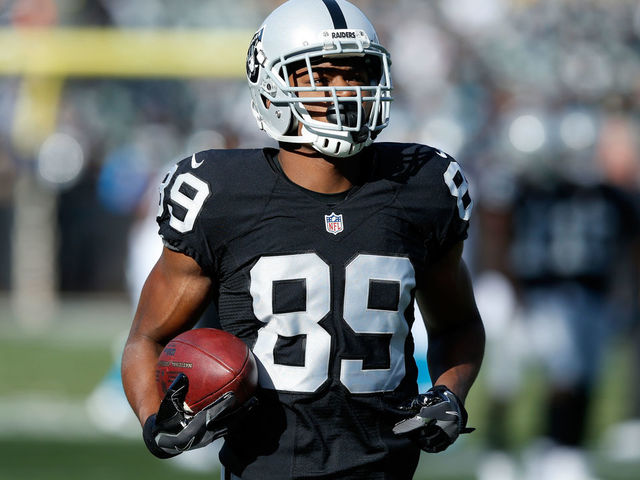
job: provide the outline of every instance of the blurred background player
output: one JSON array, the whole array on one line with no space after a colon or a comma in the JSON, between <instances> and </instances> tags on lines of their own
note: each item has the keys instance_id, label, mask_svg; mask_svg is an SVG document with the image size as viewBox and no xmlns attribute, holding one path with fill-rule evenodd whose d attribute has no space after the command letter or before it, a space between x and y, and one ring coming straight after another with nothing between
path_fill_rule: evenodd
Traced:
<instances>
[{"instance_id":1,"label":"blurred background player","mask_svg":"<svg viewBox=\"0 0 640 480\"><path fill-rule=\"evenodd\" d=\"M489 411L492 430L488 437L493 448L505 448L505 423L523 374L512 372L532 358L542 363L544 380L549 389L545 396L544 417L540 432L544 440L530 451L527 460L527 478L589 479L594 477L582 451L586 445L589 414L595 386L603 374L603 359L612 338L628 331L631 321L637 314L637 250L640 228L637 199L632 190L637 186L639 166L632 121L622 115L604 118L599 145L593 152L595 159L588 163L565 153L536 163L512 180L515 188L506 190L495 181L505 174L493 171L485 179L486 199L481 217L485 247L483 261L490 263L494 251L492 274L479 282L485 293L506 292L492 299L512 316L509 322L502 320L504 314L495 304L486 310L488 323L498 322L502 331L488 336L506 343L491 343L489 357L496 355L500 362L489 362L492 400ZM517 470L498 466L499 456L492 459L505 477L517 478ZM488 461L480 474L481 478L497 478ZM496 191L512 193L512 198L495 201ZM496 272L503 273L500 282L495 280ZM499 250L509 252L506 258Z\"/></svg>"}]
</instances>

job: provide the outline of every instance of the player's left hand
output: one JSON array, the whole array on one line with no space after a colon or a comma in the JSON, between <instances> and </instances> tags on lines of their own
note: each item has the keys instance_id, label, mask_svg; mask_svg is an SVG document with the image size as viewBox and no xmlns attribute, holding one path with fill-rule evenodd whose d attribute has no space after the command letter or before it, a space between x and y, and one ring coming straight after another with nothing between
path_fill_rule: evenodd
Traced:
<instances>
[{"instance_id":1,"label":"player's left hand","mask_svg":"<svg viewBox=\"0 0 640 480\"><path fill-rule=\"evenodd\" d=\"M443 451L457 439L459 434L472 432L476 429L466 427L468 415L463 405L452 391L443 385L438 385L417 396L406 405L400 407L400 409L415 415L397 423L393 428L393 432L397 435L408 435L418 443L422 450L431 453L435 453Z\"/></svg>"},{"instance_id":2,"label":"player's left hand","mask_svg":"<svg viewBox=\"0 0 640 480\"><path fill-rule=\"evenodd\" d=\"M210 428L212 419L221 417L235 408L236 400L232 392L227 393L199 412L195 414L185 410L184 402L189 386L188 377L183 374L179 374L168 389L156 414L150 416L145 423L143 430L143 437L146 445L153 454L160 458L169 458L185 451L204 447L220 436L227 432Z\"/></svg>"}]
</instances>

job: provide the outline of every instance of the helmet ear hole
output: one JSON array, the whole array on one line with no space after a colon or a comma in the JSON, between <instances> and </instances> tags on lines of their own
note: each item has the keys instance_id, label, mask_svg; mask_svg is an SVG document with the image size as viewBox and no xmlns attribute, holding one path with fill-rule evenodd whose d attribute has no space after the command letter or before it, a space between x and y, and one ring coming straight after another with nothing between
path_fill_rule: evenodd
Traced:
<instances>
[{"instance_id":1,"label":"helmet ear hole","mask_svg":"<svg viewBox=\"0 0 640 480\"><path fill-rule=\"evenodd\" d=\"M287 135L291 133L291 131L297 129L297 122L294 117L289 106L285 105L275 104L261 94L261 101L265 115L269 120L270 126L273 132L277 133L277 135Z\"/></svg>"}]
</instances>

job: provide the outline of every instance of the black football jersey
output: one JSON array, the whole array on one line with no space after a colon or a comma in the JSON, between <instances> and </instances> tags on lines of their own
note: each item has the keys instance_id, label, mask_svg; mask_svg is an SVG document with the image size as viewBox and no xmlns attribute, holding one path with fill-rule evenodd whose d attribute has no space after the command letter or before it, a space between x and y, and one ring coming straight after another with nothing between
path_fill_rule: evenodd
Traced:
<instances>
[{"instance_id":1,"label":"black football jersey","mask_svg":"<svg viewBox=\"0 0 640 480\"><path fill-rule=\"evenodd\" d=\"M292 184L277 166L277 149L203 151L179 162L163 181L158 216L160 232L167 247L193 257L214 281L221 328L243 339L254 353L259 365L259 406L227 437L219 457L227 469L244 479L322 478L411 479L420 451L410 440L393 436L392 426L403 418L396 406L417 394L415 363L410 329L414 319L413 304L416 282L421 272L455 243L465 238L472 206L466 181L459 165L448 155L424 145L381 143L367 148L360 156L367 166L367 178L344 195L321 195Z\"/></svg>"},{"instance_id":2,"label":"black football jersey","mask_svg":"<svg viewBox=\"0 0 640 480\"><path fill-rule=\"evenodd\" d=\"M514 273L518 279L526 285L540 285L568 281L578 282L596 290L607 291L619 261L628 252L629 242L637 236L639 229L638 212L633 200L621 191L611 186L600 184L580 185L563 180L543 185L525 183L521 185L513 209L513 240L511 256Z\"/></svg>"}]
</instances>

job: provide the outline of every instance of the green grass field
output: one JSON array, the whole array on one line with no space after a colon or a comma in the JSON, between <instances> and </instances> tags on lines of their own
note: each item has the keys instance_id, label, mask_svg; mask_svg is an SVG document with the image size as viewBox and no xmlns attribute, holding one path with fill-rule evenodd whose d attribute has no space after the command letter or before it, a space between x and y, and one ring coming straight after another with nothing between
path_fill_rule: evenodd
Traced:
<instances>
[{"instance_id":1,"label":"green grass field","mask_svg":"<svg viewBox=\"0 0 640 480\"><path fill-rule=\"evenodd\" d=\"M12 315L7 301L0 298L0 378L4 387L0 390L0 480L40 480L133 479L142 480L219 478L217 472L200 473L179 469L175 463L157 460L148 454L139 436L139 429L135 424L121 436L103 431L92 423L85 406L86 399L112 366L114 354L129 325L130 308L123 299L71 300L64 302L53 321L37 330L23 329ZM627 352L622 344L609 357L605 376L600 384L589 427L589 449L600 479L631 480L639 478L640 463L614 462L601 447L602 434L608 426L624 418L626 406L619 400L625 398L628 386L626 380ZM469 480L474 478L474 469L484 452L485 434L492 427L486 424L484 415L486 392L481 378L470 395L468 405L473 425L479 430L441 455L423 455L416 479L447 480ZM528 446L540 428L540 409L543 383L539 374L532 371L515 407L508 415L512 451L517 454Z\"/></svg>"},{"instance_id":2,"label":"green grass field","mask_svg":"<svg viewBox=\"0 0 640 480\"><path fill-rule=\"evenodd\" d=\"M1 480L89 480L103 480L167 479L176 478L177 471L148 454L142 442L120 441L111 439L84 441L22 439L9 441L5 439L0 442L2 454L0 476ZM187 473L180 471L179 479L184 480L193 479L212 478L212 473L202 474Z\"/></svg>"}]
</instances>

